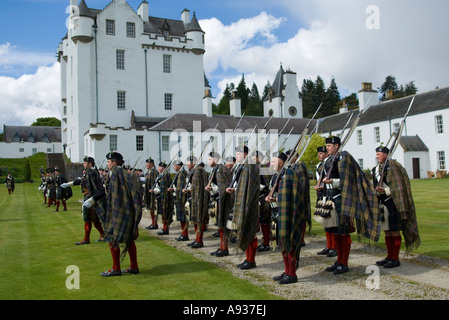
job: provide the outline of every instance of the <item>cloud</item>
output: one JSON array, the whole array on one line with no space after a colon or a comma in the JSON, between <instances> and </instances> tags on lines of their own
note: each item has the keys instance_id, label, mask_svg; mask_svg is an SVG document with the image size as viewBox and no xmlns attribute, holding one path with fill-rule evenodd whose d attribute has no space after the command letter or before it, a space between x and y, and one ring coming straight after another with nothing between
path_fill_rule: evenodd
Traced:
<instances>
[{"instance_id":1,"label":"cloud","mask_svg":"<svg viewBox=\"0 0 449 320\"><path fill-rule=\"evenodd\" d=\"M38 117L52 117L61 118L60 103L60 73L59 64L57 62L50 66L40 66L34 74L23 75L17 79L10 77L0 76L0 129L2 130L4 124L9 125L31 125Z\"/></svg>"},{"instance_id":2,"label":"cloud","mask_svg":"<svg viewBox=\"0 0 449 320\"><path fill-rule=\"evenodd\" d=\"M445 16L449 9L449 2L444 0L433 0L428 3L416 0L399 0L395 1L379 0L333 0L306 0L302 1L280 0L280 5L284 6L287 18L283 17L278 18L263 12L257 16L240 20L229 25L223 25L217 19L201 20L200 24L206 32L206 44L205 65L207 77L218 78L219 91L216 101L220 98L226 84L239 81L243 72L248 87L255 81L261 92L267 81L273 82L280 63L298 74L298 86L301 87L303 79L322 77L328 86L331 78L335 78L340 91L347 94L360 90L362 82L372 82L374 87L380 87L388 75L394 75L399 85L414 81L421 93L438 87L448 86L449 65L445 62L449 52L446 32L449 28L449 23ZM277 30L282 23L298 29L288 40L278 41ZM258 45L258 37L262 37L263 43ZM374 22L379 22L374 28L369 28Z\"/></svg>"}]
</instances>

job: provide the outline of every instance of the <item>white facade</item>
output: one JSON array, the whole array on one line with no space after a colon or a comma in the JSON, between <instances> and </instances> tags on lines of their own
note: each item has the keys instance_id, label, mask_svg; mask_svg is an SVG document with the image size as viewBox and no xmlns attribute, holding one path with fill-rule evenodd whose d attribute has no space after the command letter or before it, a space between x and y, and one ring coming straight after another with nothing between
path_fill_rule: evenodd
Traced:
<instances>
[{"instance_id":1,"label":"white facade","mask_svg":"<svg viewBox=\"0 0 449 320\"><path fill-rule=\"evenodd\" d=\"M180 20L168 20L150 17L148 11L148 3L142 2L136 13L125 0L114 0L102 10L90 9L83 0L78 5L72 0L71 4L74 9L70 21L68 33L59 46L59 59L61 67L61 90L63 122L62 127L62 137L67 156L74 162L82 161L86 153L85 143L91 143L84 138L91 124L103 123L110 127L120 127L129 128L132 110L137 116L150 117L168 117L182 112L203 113L204 79L203 57L204 51L204 34L199 27L195 15L191 19L189 10L184 10Z\"/></svg>"},{"instance_id":2,"label":"white facade","mask_svg":"<svg viewBox=\"0 0 449 320\"><path fill-rule=\"evenodd\" d=\"M0 158L5 158L9 159L16 158L25 158L33 155L37 153L62 153L62 144L59 142L52 143L52 142L47 143L45 142L34 142L36 143L28 142L0 142Z\"/></svg>"}]
</instances>

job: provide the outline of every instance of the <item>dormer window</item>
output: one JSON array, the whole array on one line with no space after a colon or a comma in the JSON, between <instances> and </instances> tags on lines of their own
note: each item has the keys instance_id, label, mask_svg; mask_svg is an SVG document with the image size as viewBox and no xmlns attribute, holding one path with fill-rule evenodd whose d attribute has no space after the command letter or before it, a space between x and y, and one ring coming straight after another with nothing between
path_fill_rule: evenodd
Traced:
<instances>
[{"instance_id":1,"label":"dormer window","mask_svg":"<svg viewBox=\"0 0 449 320\"><path fill-rule=\"evenodd\" d=\"M42 142L47 142L48 144L49 140L48 136L45 132L42 138Z\"/></svg>"},{"instance_id":2,"label":"dormer window","mask_svg":"<svg viewBox=\"0 0 449 320\"><path fill-rule=\"evenodd\" d=\"M170 38L170 34L168 30L162 30L162 33L165 39L165 40L169 40Z\"/></svg>"},{"instance_id":3,"label":"dormer window","mask_svg":"<svg viewBox=\"0 0 449 320\"><path fill-rule=\"evenodd\" d=\"M33 143L35 142L35 139L32 133L30 133L28 137L27 141Z\"/></svg>"}]
</instances>

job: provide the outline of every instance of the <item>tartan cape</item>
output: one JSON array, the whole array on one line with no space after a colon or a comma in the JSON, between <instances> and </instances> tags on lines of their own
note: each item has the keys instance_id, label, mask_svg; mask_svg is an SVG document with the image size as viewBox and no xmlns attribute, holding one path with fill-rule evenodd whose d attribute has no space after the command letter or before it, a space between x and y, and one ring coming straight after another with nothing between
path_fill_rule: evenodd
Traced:
<instances>
[{"instance_id":1,"label":"tartan cape","mask_svg":"<svg viewBox=\"0 0 449 320\"><path fill-rule=\"evenodd\" d=\"M89 168L86 172L84 177L90 196L92 197L99 194L104 194L104 187L98 170L93 168ZM106 197L103 196L95 202L93 207L98 217L103 225L106 221L107 209L107 205L108 201Z\"/></svg>"},{"instance_id":2,"label":"tartan cape","mask_svg":"<svg viewBox=\"0 0 449 320\"><path fill-rule=\"evenodd\" d=\"M146 177L145 187L144 200L146 207L149 210L156 210L156 204L155 197L154 193L150 193L149 191L153 186L155 182L158 175L158 174L157 170L153 167L147 172Z\"/></svg>"},{"instance_id":3,"label":"tartan cape","mask_svg":"<svg viewBox=\"0 0 449 320\"><path fill-rule=\"evenodd\" d=\"M420 243L421 243L418 228L415 207L411 191L410 181L407 173L404 167L398 162L394 160L389 160L389 171L387 176L388 184L390 188L391 196L400 216L401 225L406 247L406 255L410 253L415 248L419 247Z\"/></svg>"},{"instance_id":4,"label":"tartan cape","mask_svg":"<svg viewBox=\"0 0 449 320\"><path fill-rule=\"evenodd\" d=\"M112 169L109 183L108 204L105 229L105 240L111 243L112 247L121 246L123 250L120 257L124 258L131 242L137 238L138 234L138 226L142 217L141 194L138 190L139 185L134 183L131 175L121 166L117 166Z\"/></svg>"},{"instance_id":5,"label":"tartan cape","mask_svg":"<svg viewBox=\"0 0 449 320\"><path fill-rule=\"evenodd\" d=\"M190 215L190 222L202 224L206 220L209 207L210 193L205 190L205 188L208 182L208 176L206 172L203 167L197 166L194 170L193 175L191 179L191 197L190 204L191 208Z\"/></svg>"},{"instance_id":6,"label":"tartan cape","mask_svg":"<svg viewBox=\"0 0 449 320\"><path fill-rule=\"evenodd\" d=\"M281 180L280 178L277 199L277 203L279 216L278 229L279 227L278 244L282 252L284 250L287 252L294 250L295 255L300 251L301 247L302 236L305 231L304 228L304 222L310 218L310 197L305 196L310 193L304 178L299 175L298 172L291 168L287 168Z\"/></svg>"},{"instance_id":7,"label":"tartan cape","mask_svg":"<svg viewBox=\"0 0 449 320\"><path fill-rule=\"evenodd\" d=\"M177 174L176 173L175 180L173 185L175 196L175 200L176 212L178 219L182 216L185 218L185 204L187 200L187 194L182 192L182 190L186 187L187 183L187 171L183 168L181 168Z\"/></svg>"},{"instance_id":8,"label":"tartan cape","mask_svg":"<svg viewBox=\"0 0 449 320\"><path fill-rule=\"evenodd\" d=\"M238 240L238 247L243 250L246 250L255 237L258 229L259 207L260 185L260 178L259 167L255 164L245 164L242 171L236 188L235 195L234 214L233 218L235 223L236 223L237 229L236 235Z\"/></svg>"},{"instance_id":9,"label":"tartan cape","mask_svg":"<svg viewBox=\"0 0 449 320\"><path fill-rule=\"evenodd\" d=\"M348 152L344 151L340 155L340 159L338 165L340 179L341 199L341 210L339 220L341 224L349 219L352 223L355 220L358 236L362 236L373 241L378 242L381 231L381 216L378 203L373 185L366 177L364 173L354 158Z\"/></svg>"},{"instance_id":10,"label":"tartan cape","mask_svg":"<svg viewBox=\"0 0 449 320\"><path fill-rule=\"evenodd\" d=\"M233 194L226 193L226 189L230 183L232 178L230 170L223 164L219 164L216 173L216 178L218 189L219 198L218 199L218 209L217 222L218 228L222 229L226 228L226 225L231 211L233 206L234 201Z\"/></svg>"},{"instance_id":11,"label":"tartan cape","mask_svg":"<svg viewBox=\"0 0 449 320\"><path fill-rule=\"evenodd\" d=\"M160 210L162 217L163 221L164 221L169 225L173 221L174 205L174 199L172 193L167 190L171 184L171 177L167 169L162 175L161 179L159 180L159 184L160 192L158 205L160 205Z\"/></svg>"},{"instance_id":12,"label":"tartan cape","mask_svg":"<svg viewBox=\"0 0 449 320\"><path fill-rule=\"evenodd\" d=\"M311 189L310 188L310 181L309 174L307 168L306 163L302 161L298 161L292 168L296 171L298 175L300 180L299 180L303 190L304 195L305 207L306 220L308 225L309 225L309 232L310 232L312 225L312 215L310 197L310 192L306 192Z\"/></svg>"}]
</instances>

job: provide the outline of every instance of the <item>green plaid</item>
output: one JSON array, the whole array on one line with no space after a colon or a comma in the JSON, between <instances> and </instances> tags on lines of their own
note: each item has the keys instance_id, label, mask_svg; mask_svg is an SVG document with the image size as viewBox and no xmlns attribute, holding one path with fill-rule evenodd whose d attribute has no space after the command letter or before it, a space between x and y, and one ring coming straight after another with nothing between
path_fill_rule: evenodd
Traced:
<instances>
[{"instance_id":1,"label":"green plaid","mask_svg":"<svg viewBox=\"0 0 449 320\"><path fill-rule=\"evenodd\" d=\"M401 225L406 247L406 255L421 244L418 228L414 201L411 192L410 180L406 171L400 163L394 160L389 160L389 171L387 177L392 199L400 215Z\"/></svg>"},{"instance_id":2,"label":"green plaid","mask_svg":"<svg viewBox=\"0 0 449 320\"><path fill-rule=\"evenodd\" d=\"M160 178L159 183L160 193L157 199L158 209L158 214L162 215L162 220L169 226L173 221L174 203L174 199L172 193L167 190L171 184L171 177L167 169L162 175L161 180Z\"/></svg>"},{"instance_id":3,"label":"green plaid","mask_svg":"<svg viewBox=\"0 0 449 320\"><path fill-rule=\"evenodd\" d=\"M297 171L287 168L281 180L280 178L277 199L277 203L279 216L278 225L278 244L282 252L283 250L289 252L293 250L298 253L301 247L302 236L305 231L304 228L304 222L309 219L310 211L310 197L305 196L310 192L305 183L305 178L300 176Z\"/></svg>"},{"instance_id":4,"label":"green plaid","mask_svg":"<svg viewBox=\"0 0 449 320\"><path fill-rule=\"evenodd\" d=\"M106 234L105 238L113 247L118 246L124 247L120 258L123 259L132 240L136 239L138 227L142 216L141 195L138 189L139 185L134 183L131 175L123 167L117 166L112 169L109 183L108 204L105 229Z\"/></svg>"},{"instance_id":5,"label":"green plaid","mask_svg":"<svg viewBox=\"0 0 449 320\"><path fill-rule=\"evenodd\" d=\"M234 211L234 215L233 219L237 226L237 233L238 245L240 249L245 250L254 239L258 229L260 184L260 175L258 167L256 164L245 164L237 184L235 198Z\"/></svg>"},{"instance_id":6,"label":"green plaid","mask_svg":"<svg viewBox=\"0 0 449 320\"><path fill-rule=\"evenodd\" d=\"M206 191L205 188L208 182L208 175L204 168L197 166L194 171L191 183L191 203L190 220L191 222L201 224L206 221L208 211L210 196L209 192Z\"/></svg>"},{"instance_id":7,"label":"green plaid","mask_svg":"<svg viewBox=\"0 0 449 320\"><path fill-rule=\"evenodd\" d=\"M358 235L377 242L379 239L381 231L381 215L379 211L379 207L375 192L372 183L368 180L356 161L347 151L342 151L338 166L340 178L341 200L341 210L339 219L340 223L346 223L348 220L356 223Z\"/></svg>"},{"instance_id":8,"label":"green plaid","mask_svg":"<svg viewBox=\"0 0 449 320\"><path fill-rule=\"evenodd\" d=\"M155 197L154 193L150 193L149 191L153 186L155 182L158 175L157 171L154 167L150 169L149 170L146 175L145 189L144 200L146 207L149 210L155 210L156 208L156 204Z\"/></svg>"},{"instance_id":9,"label":"green plaid","mask_svg":"<svg viewBox=\"0 0 449 320\"><path fill-rule=\"evenodd\" d=\"M299 181L304 191L304 201L306 206L305 207L305 214L307 223L309 226L309 233L312 225L312 214L310 200L310 192L305 191L310 189L310 182L308 170L305 162L301 161L298 161L291 169L295 170L299 177Z\"/></svg>"},{"instance_id":10,"label":"green plaid","mask_svg":"<svg viewBox=\"0 0 449 320\"><path fill-rule=\"evenodd\" d=\"M217 222L218 228L225 228L234 202L233 194L226 193L226 189L229 185L231 181L232 177L230 171L225 165L219 164L217 169L216 176L219 197L218 202L218 207Z\"/></svg>"},{"instance_id":11,"label":"green plaid","mask_svg":"<svg viewBox=\"0 0 449 320\"><path fill-rule=\"evenodd\" d=\"M187 194L182 192L182 188L183 189L186 187L187 173L185 169L181 168L174 178L173 189L174 187L175 198L176 216L178 221L186 221L185 204L187 200Z\"/></svg>"}]
</instances>

